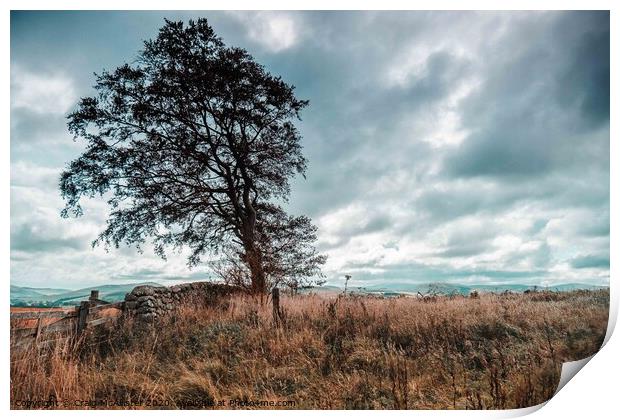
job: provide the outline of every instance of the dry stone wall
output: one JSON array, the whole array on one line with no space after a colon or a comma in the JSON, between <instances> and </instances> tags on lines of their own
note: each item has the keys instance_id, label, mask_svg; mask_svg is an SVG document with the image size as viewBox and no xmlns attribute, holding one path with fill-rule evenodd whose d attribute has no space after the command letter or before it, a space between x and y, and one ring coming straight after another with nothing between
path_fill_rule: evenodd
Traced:
<instances>
[{"instance_id":1,"label":"dry stone wall","mask_svg":"<svg viewBox=\"0 0 620 420\"><path fill-rule=\"evenodd\" d=\"M145 321L151 321L174 310L180 306L193 305L203 306L212 303L223 296L238 292L237 288L230 286L205 282L196 282L194 283L186 283L169 287L158 287L145 285L136 287L129 293L125 297L125 302L124 309L127 315L137 317L138 320Z\"/></svg>"}]
</instances>

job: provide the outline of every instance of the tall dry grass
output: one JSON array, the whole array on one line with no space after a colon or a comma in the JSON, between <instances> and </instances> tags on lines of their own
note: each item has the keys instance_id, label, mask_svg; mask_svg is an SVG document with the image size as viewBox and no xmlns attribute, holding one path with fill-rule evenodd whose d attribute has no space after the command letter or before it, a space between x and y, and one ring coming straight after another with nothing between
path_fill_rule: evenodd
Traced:
<instances>
[{"instance_id":1,"label":"tall dry grass","mask_svg":"<svg viewBox=\"0 0 620 420\"><path fill-rule=\"evenodd\" d=\"M551 398L557 386L562 362L587 357L599 349L606 330L609 301L608 291L582 291L566 293L535 293L527 295L482 295L477 299L457 297L426 301L410 298L382 299L367 297L283 296L283 326L275 329L270 307L243 296L232 297L208 308L187 308L160 320L152 327L141 327L126 319L113 328L95 330L80 340L62 339L47 347L11 347L11 403L13 408L80 407L113 402L122 404L108 408L146 407L181 408L234 408L230 401L267 401L292 408L431 409L499 409L532 406Z\"/></svg>"}]
</instances>

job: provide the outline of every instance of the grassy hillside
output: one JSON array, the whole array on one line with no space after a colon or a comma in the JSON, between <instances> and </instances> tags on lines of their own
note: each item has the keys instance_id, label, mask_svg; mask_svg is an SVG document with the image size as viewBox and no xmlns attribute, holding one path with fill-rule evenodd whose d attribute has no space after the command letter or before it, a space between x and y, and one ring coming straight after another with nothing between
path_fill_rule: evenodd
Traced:
<instances>
[{"instance_id":1,"label":"grassy hillside","mask_svg":"<svg viewBox=\"0 0 620 420\"><path fill-rule=\"evenodd\" d=\"M19 400L44 398L124 401L145 409L154 405L170 408L211 407L224 400L222 408L237 407L231 400L246 402L266 401L297 408L416 408L500 409L531 406L549 399L557 387L562 362L587 357L598 350L604 338L608 315L609 295L607 290L503 295L484 294L478 299L456 296L424 301L416 298L331 297L318 295L282 297L284 325L278 329L273 324L271 307L242 296L226 299L210 308L187 308L158 322L155 327L139 328L129 320L113 328L92 335L76 346L63 339L50 349L11 349L11 402L15 409Z\"/></svg>"}]
</instances>

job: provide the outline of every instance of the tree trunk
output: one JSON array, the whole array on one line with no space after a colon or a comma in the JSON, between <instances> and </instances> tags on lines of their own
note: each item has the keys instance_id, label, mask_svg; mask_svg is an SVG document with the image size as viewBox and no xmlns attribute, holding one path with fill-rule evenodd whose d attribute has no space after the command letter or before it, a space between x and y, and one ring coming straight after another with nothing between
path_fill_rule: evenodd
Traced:
<instances>
[{"instance_id":1,"label":"tree trunk","mask_svg":"<svg viewBox=\"0 0 620 420\"><path fill-rule=\"evenodd\" d=\"M266 290L266 282L265 275L263 267L262 260L260 253L253 245L251 249L246 251L246 256L248 265L250 269L251 283L252 292L255 294L263 294Z\"/></svg>"},{"instance_id":2,"label":"tree trunk","mask_svg":"<svg viewBox=\"0 0 620 420\"><path fill-rule=\"evenodd\" d=\"M243 228L244 245L247 263L250 270L252 292L257 295L266 292L266 282L261 253L256 244L256 237L255 233L256 225L256 211L250 198L251 182L245 171L245 165L240 166L246 182L243 193L243 204L245 208L245 218Z\"/></svg>"},{"instance_id":3,"label":"tree trunk","mask_svg":"<svg viewBox=\"0 0 620 420\"><path fill-rule=\"evenodd\" d=\"M251 289L253 294L263 294L266 290L266 281L261 252L256 243L255 230L255 213L251 213L251 215L244 223L243 241L244 249L244 259L250 271Z\"/></svg>"}]
</instances>

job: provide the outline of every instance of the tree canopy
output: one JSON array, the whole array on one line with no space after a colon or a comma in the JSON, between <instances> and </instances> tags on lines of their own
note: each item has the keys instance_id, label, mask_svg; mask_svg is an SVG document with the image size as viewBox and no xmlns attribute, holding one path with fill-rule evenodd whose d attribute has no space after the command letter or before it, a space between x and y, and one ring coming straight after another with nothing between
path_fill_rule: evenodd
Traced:
<instances>
[{"instance_id":1,"label":"tree canopy","mask_svg":"<svg viewBox=\"0 0 620 420\"><path fill-rule=\"evenodd\" d=\"M316 228L306 216L292 217L274 202L289 199L291 177L305 174L306 160L302 153L301 136L294 124L309 101L296 99L293 86L270 74L244 49L226 46L204 18L189 23L166 21L156 38L145 42L135 61L96 75L95 95L81 99L76 110L68 116L68 127L74 138L86 141L86 150L61 174L60 189L66 205L62 213L64 217L82 215L81 200L86 197L104 196L111 207L107 225L93 244L118 247L122 244L139 246L150 238L158 255L165 259L167 249L189 247L191 254L187 263L197 265L205 254L228 256L229 268L240 267L253 291L262 292L273 282L300 282L319 275L326 258L315 250Z\"/></svg>"}]
</instances>

